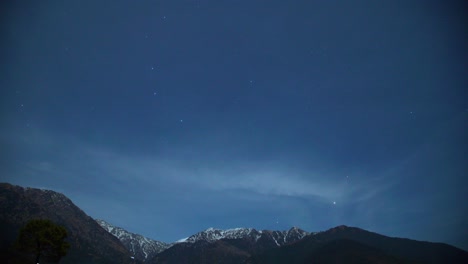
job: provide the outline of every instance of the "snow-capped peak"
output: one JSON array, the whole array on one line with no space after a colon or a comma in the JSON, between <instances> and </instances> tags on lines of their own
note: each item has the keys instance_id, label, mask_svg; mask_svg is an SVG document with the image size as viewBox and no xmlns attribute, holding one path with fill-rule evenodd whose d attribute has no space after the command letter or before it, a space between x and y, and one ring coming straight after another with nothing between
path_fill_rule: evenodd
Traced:
<instances>
[{"instance_id":1,"label":"snow-capped peak","mask_svg":"<svg viewBox=\"0 0 468 264\"><path fill-rule=\"evenodd\" d=\"M202 240L209 242L213 242L222 239L233 239L242 238L247 236L255 229L249 228L238 228L223 230L211 227L203 231L195 234L187 238L176 241L179 243L187 242L191 243Z\"/></svg>"},{"instance_id":2,"label":"snow-capped peak","mask_svg":"<svg viewBox=\"0 0 468 264\"><path fill-rule=\"evenodd\" d=\"M278 246L293 242L298 240L309 234L309 233L298 228L294 227L289 230L283 231L278 231L258 230L251 228L236 228L228 229L224 230L210 227L210 228L186 238L176 241L176 243L194 243L198 241L214 242L218 240L225 239L251 239L257 241L263 237L268 240L272 241L274 243Z\"/></svg>"},{"instance_id":3,"label":"snow-capped peak","mask_svg":"<svg viewBox=\"0 0 468 264\"><path fill-rule=\"evenodd\" d=\"M122 228L114 226L102 220L96 219L96 222L107 231L119 239L126 248L138 259L142 260L146 260L152 258L156 254L172 246L172 244L168 244L158 241L136 234L129 232Z\"/></svg>"}]
</instances>

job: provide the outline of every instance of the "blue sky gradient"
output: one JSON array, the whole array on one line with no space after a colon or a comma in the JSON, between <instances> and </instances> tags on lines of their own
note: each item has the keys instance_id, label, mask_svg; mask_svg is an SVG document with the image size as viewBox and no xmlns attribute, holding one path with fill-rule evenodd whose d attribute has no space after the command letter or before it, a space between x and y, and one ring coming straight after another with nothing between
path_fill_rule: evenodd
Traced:
<instances>
[{"instance_id":1,"label":"blue sky gradient","mask_svg":"<svg viewBox=\"0 0 468 264\"><path fill-rule=\"evenodd\" d=\"M341 224L359 227L387 235L450 243L468 250L467 166L468 60L467 5L462 1L352 1L188 1L49 1L2 4L1 85L1 181L62 192L90 215L157 240L171 242L207 228L253 227L259 229L286 229L297 225L308 231L319 231Z\"/></svg>"}]
</instances>

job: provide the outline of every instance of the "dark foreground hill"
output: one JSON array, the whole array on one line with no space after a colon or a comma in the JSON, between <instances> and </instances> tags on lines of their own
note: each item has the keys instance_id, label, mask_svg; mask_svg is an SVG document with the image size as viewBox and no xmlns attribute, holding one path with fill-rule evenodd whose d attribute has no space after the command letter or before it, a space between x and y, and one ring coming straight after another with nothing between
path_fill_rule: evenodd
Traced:
<instances>
[{"instance_id":1,"label":"dark foreground hill","mask_svg":"<svg viewBox=\"0 0 468 264\"><path fill-rule=\"evenodd\" d=\"M60 263L131 263L133 262L128 251L121 243L118 239L106 231L93 219L87 215L62 194L53 191L30 188L25 188L4 183L0 183L0 255L2 255L2 263L23 263L28 260L23 259L22 255L11 249L11 245L16 238L21 227L28 221L32 219L49 219L56 223L65 227L68 233L67 241L72 245L67 255L62 259Z\"/></svg>"}]
</instances>

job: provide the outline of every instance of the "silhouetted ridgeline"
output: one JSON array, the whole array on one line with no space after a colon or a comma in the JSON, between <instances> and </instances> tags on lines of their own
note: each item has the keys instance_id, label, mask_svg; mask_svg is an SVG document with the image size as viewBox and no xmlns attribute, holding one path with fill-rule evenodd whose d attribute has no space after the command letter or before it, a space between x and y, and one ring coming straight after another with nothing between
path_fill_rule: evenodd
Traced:
<instances>
[{"instance_id":1,"label":"silhouetted ridgeline","mask_svg":"<svg viewBox=\"0 0 468 264\"><path fill-rule=\"evenodd\" d=\"M468 263L468 252L446 244L417 241L408 239L387 237L382 235L357 228L344 226L339 226L329 230L309 236L298 242L281 248L260 253L252 256L247 262L252 264L269 263L285 263L286 259L289 263L321 263Z\"/></svg>"}]
</instances>

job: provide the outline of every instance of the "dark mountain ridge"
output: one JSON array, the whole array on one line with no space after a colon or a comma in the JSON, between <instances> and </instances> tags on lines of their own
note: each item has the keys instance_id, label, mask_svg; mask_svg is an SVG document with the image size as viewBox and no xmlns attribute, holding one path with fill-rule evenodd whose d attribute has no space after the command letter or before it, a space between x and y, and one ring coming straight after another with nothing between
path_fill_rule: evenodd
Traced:
<instances>
[{"instance_id":1,"label":"dark mountain ridge","mask_svg":"<svg viewBox=\"0 0 468 264\"><path fill-rule=\"evenodd\" d=\"M246 263L285 263L286 259L288 263L321 263L340 263L340 260L347 259L347 263L468 263L468 252L446 244L412 240L403 238L395 238L385 236L354 227L340 226L308 236L294 244L287 245L276 250L270 250L251 256Z\"/></svg>"},{"instance_id":2,"label":"dark mountain ridge","mask_svg":"<svg viewBox=\"0 0 468 264\"><path fill-rule=\"evenodd\" d=\"M283 231L258 230L251 228L239 228L224 230L211 228L193 235L185 239L179 240L176 244L155 256L149 263L241 263L247 259L251 254L269 249L276 248L301 240L310 233L293 226L293 228Z\"/></svg>"},{"instance_id":3,"label":"dark mountain ridge","mask_svg":"<svg viewBox=\"0 0 468 264\"><path fill-rule=\"evenodd\" d=\"M70 200L62 194L53 191L31 188L25 188L5 183L0 183L0 232L2 235L0 241L0 252L3 256L7 256L7 263L12 263L19 258L21 258L21 254L16 253L10 248L19 233L19 229L32 219L49 219L54 222L65 227L68 233L67 241L72 245L68 253L61 261L61 263L129 263L131 255L118 239L103 229L92 218L87 215Z\"/></svg>"}]
</instances>

